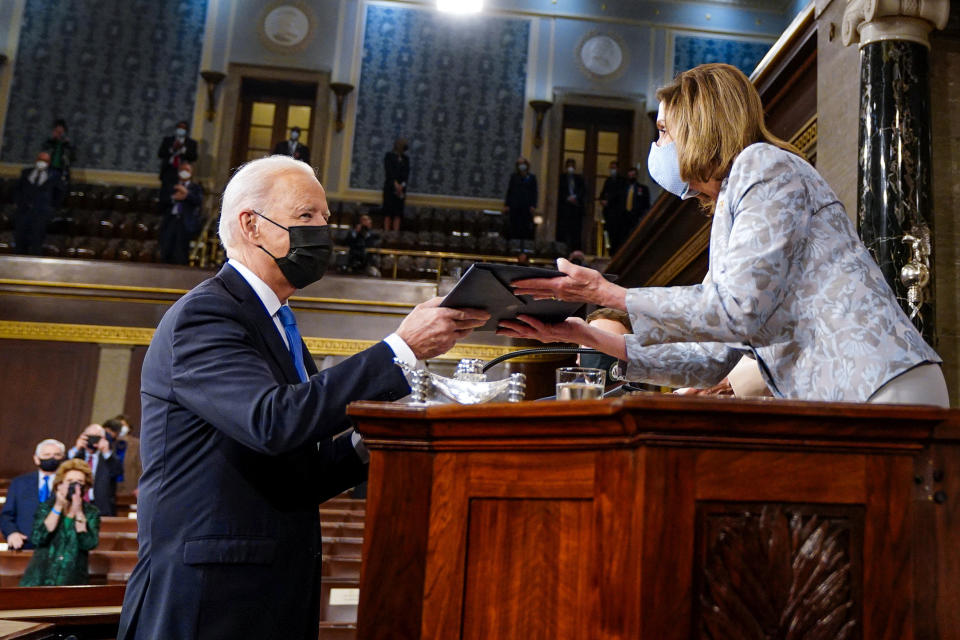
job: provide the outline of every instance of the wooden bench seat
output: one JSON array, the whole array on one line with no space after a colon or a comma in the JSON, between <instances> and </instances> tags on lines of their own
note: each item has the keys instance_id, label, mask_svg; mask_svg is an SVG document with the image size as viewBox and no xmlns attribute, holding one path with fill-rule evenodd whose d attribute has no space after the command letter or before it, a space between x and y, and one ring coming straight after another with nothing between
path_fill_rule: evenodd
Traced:
<instances>
[{"instance_id":1,"label":"wooden bench seat","mask_svg":"<svg viewBox=\"0 0 960 640\"><path fill-rule=\"evenodd\" d=\"M325 580L329 577L338 578L347 578L359 580L360 575L361 557L351 558L324 555L322 558L322 577L321 581Z\"/></svg>"},{"instance_id":2,"label":"wooden bench seat","mask_svg":"<svg viewBox=\"0 0 960 640\"><path fill-rule=\"evenodd\" d=\"M364 531L364 522L345 522L321 520L322 535L325 537L357 537L362 538Z\"/></svg>"},{"instance_id":3,"label":"wooden bench seat","mask_svg":"<svg viewBox=\"0 0 960 640\"><path fill-rule=\"evenodd\" d=\"M339 557L360 558L362 554L363 539L356 537L323 537L322 542L322 553L324 556Z\"/></svg>"},{"instance_id":4,"label":"wooden bench seat","mask_svg":"<svg viewBox=\"0 0 960 640\"><path fill-rule=\"evenodd\" d=\"M118 532L137 533L137 520L128 517L108 516L102 516L100 524L100 533Z\"/></svg>"},{"instance_id":5,"label":"wooden bench seat","mask_svg":"<svg viewBox=\"0 0 960 640\"><path fill-rule=\"evenodd\" d=\"M100 532L97 550L136 551L138 548L137 534L126 532Z\"/></svg>"},{"instance_id":6,"label":"wooden bench seat","mask_svg":"<svg viewBox=\"0 0 960 640\"><path fill-rule=\"evenodd\" d=\"M363 523L365 520L365 510L354 510L334 509L321 507L319 511L321 521L326 520L345 522L350 522Z\"/></svg>"}]
</instances>

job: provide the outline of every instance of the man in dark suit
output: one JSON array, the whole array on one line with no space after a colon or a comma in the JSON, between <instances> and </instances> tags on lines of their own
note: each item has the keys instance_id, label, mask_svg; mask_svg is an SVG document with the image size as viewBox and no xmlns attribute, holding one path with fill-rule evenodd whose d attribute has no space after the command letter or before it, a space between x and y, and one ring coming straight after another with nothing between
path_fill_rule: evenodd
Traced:
<instances>
[{"instance_id":1,"label":"man in dark suit","mask_svg":"<svg viewBox=\"0 0 960 640\"><path fill-rule=\"evenodd\" d=\"M200 284L171 307L160 322L144 360L141 378L142 415L141 454L144 465L138 502L139 558L127 586L118 637L122 640L165 638L239 638L315 640L318 636L321 541L318 504L366 479L366 452L359 434L350 432L345 406L355 400L395 400L410 392L394 357L409 363L439 355L489 317L485 312L439 308L437 298L417 306L390 337L320 373L302 340L287 298L322 277L332 250L325 193L308 165L282 155L248 162L234 174L223 193L219 233L229 260L217 275Z\"/></svg>"},{"instance_id":2,"label":"man in dark suit","mask_svg":"<svg viewBox=\"0 0 960 640\"><path fill-rule=\"evenodd\" d=\"M182 162L178 172L178 180L169 191L160 194L164 217L160 227L159 242L162 263L188 265L190 242L202 231L203 221L202 208L203 191L201 186L192 180L193 168L189 162Z\"/></svg>"},{"instance_id":3,"label":"man in dark suit","mask_svg":"<svg viewBox=\"0 0 960 640\"><path fill-rule=\"evenodd\" d=\"M177 183L180 165L185 162L193 163L198 159L197 141L187 136L188 126L187 121L181 121L176 124L174 135L164 137L158 151L158 156L161 160L159 176L161 181L161 198Z\"/></svg>"},{"instance_id":4,"label":"man in dark suit","mask_svg":"<svg viewBox=\"0 0 960 640\"><path fill-rule=\"evenodd\" d=\"M533 239L535 231L534 218L538 197L538 189L536 177L529 170L529 162L522 156L517 159L515 172L511 174L505 199L503 212L508 215L508 239Z\"/></svg>"},{"instance_id":5,"label":"man in dark suit","mask_svg":"<svg viewBox=\"0 0 960 640\"><path fill-rule=\"evenodd\" d=\"M609 241L611 255L615 254L624 241L624 198L626 194L626 179L619 174L618 163L615 159L609 163L609 177L605 179L600 195L600 199L607 237Z\"/></svg>"},{"instance_id":6,"label":"man in dark suit","mask_svg":"<svg viewBox=\"0 0 960 640\"><path fill-rule=\"evenodd\" d=\"M584 219L586 196L585 184L583 176L576 172L576 160L568 158L565 164L565 171L559 180L558 198L557 229L556 240L565 243L569 251L582 250L582 230Z\"/></svg>"},{"instance_id":7,"label":"man in dark suit","mask_svg":"<svg viewBox=\"0 0 960 640\"><path fill-rule=\"evenodd\" d=\"M57 182L50 169L50 155L43 151L38 154L34 165L22 170L17 189L16 200L17 208L15 218L15 243L17 252L26 255L42 255L42 248L46 233L46 229L52 216L54 199L57 188Z\"/></svg>"},{"instance_id":8,"label":"man in dark suit","mask_svg":"<svg viewBox=\"0 0 960 640\"><path fill-rule=\"evenodd\" d=\"M78 438L74 447L69 450L68 455L71 459L75 458L84 460L92 470L94 478L94 483L87 498L99 509L101 516L114 516L116 511L115 506L117 478L123 474L123 468L122 461L115 455L111 448L104 429L101 425L95 423L87 426Z\"/></svg>"},{"instance_id":9,"label":"man in dark suit","mask_svg":"<svg viewBox=\"0 0 960 640\"><path fill-rule=\"evenodd\" d=\"M310 163L310 152L309 147L301 143L300 139L301 135L301 129L297 125L291 128L288 140L278 142L273 149L273 154L280 155L286 155L302 161L309 165Z\"/></svg>"},{"instance_id":10,"label":"man in dark suit","mask_svg":"<svg viewBox=\"0 0 960 640\"><path fill-rule=\"evenodd\" d=\"M625 213L623 234L621 242L626 242L635 227L650 208L650 195L648 187L638 181L638 173L635 167L628 169L626 190L624 198L624 209Z\"/></svg>"},{"instance_id":11,"label":"man in dark suit","mask_svg":"<svg viewBox=\"0 0 960 640\"><path fill-rule=\"evenodd\" d=\"M39 443L35 450L33 461L38 470L16 477L10 483L5 504L0 512L0 527L10 550L31 549L35 547L29 539L33 532L34 518L38 505L54 493L53 480L57 467L65 459L66 449L62 442L52 439L46 439Z\"/></svg>"}]
</instances>

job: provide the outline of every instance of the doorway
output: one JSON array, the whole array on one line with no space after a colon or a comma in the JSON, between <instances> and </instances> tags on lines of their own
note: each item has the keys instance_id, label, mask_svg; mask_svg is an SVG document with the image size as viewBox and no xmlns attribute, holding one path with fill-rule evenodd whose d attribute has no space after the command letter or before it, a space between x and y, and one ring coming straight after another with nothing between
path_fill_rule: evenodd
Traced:
<instances>
[{"instance_id":1,"label":"doorway","mask_svg":"<svg viewBox=\"0 0 960 640\"><path fill-rule=\"evenodd\" d=\"M630 162L634 114L632 110L569 105L564 107L563 114L561 151L556 167L558 176L563 174L565 163L568 158L574 159L584 178L587 197L582 234L585 252L604 255L607 244L604 240L602 209L598 198L599 192L609 174L609 163L615 159L619 164L621 175L625 174Z\"/></svg>"},{"instance_id":2,"label":"doorway","mask_svg":"<svg viewBox=\"0 0 960 640\"><path fill-rule=\"evenodd\" d=\"M317 83L280 82L246 77L242 79L239 106L239 116L236 122L235 141L231 157L231 166L236 167L245 162L272 154L276 143L289 139L289 129L295 126L300 127L300 142L316 153L312 137L313 112L317 94Z\"/></svg>"}]
</instances>

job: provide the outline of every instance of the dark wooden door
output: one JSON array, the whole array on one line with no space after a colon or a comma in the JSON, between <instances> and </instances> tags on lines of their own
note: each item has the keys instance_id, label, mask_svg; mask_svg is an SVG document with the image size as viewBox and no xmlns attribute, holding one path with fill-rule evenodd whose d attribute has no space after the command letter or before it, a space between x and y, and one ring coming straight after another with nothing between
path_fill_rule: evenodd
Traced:
<instances>
[{"instance_id":1,"label":"dark wooden door","mask_svg":"<svg viewBox=\"0 0 960 640\"><path fill-rule=\"evenodd\" d=\"M301 130L299 142L312 148L311 137L311 127L317 88L316 83L273 82L256 79L244 78L242 82L240 103L236 125L236 140L231 161L234 168L245 162L271 154L276 143L288 139L291 127L298 126Z\"/></svg>"}]
</instances>

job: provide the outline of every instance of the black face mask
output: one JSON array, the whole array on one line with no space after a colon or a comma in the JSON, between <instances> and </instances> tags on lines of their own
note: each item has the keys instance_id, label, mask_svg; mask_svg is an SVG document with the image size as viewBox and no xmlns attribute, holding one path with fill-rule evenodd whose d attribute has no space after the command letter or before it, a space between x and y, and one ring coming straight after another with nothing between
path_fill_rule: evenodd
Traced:
<instances>
[{"instance_id":1,"label":"black face mask","mask_svg":"<svg viewBox=\"0 0 960 640\"><path fill-rule=\"evenodd\" d=\"M580 366L586 368L591 368L600 369L606 372L607 376L607 384L613 382L610 377L611 368L618 362L618 358L602 353L595 354L580 354Z\"/></svg>"},{"instance_id":2,"label":"black face mask","mask_svg":"<svg viewBox=\"0 0 960 640\"><path fill-rule=\"evenodd\" d=\"M101 436L96 435L92 435L87 437L87 447L91 450L95 450L101 438Z\"/></svg>"},{"instance_id":3,"label":"black face mask","mask_svg":"<svg viewBox=\"0 0 960 640\"><path fill-rule=\"evenodd\" d=\"M56 471L62 461L61 459L55 458L49 458L45 459L40 459L39 467L42 471L47 472L52 472Z\"/></svg>"},{"instance_id":4,"label":"black face mask","mask_svg":"<svg viewBox=\"0 0 960 640\"><path fill-rule=\"evenodd\" d=\"M291 285L299 290L321 279L327 269L332 251L329 225L306 225L286 227L255 211L254 213L275 225L288 231L290 242L290 247L286 256L277 258L261 245L257 246L274 259L282 273Z\"/></svg>"}]
</instances>

